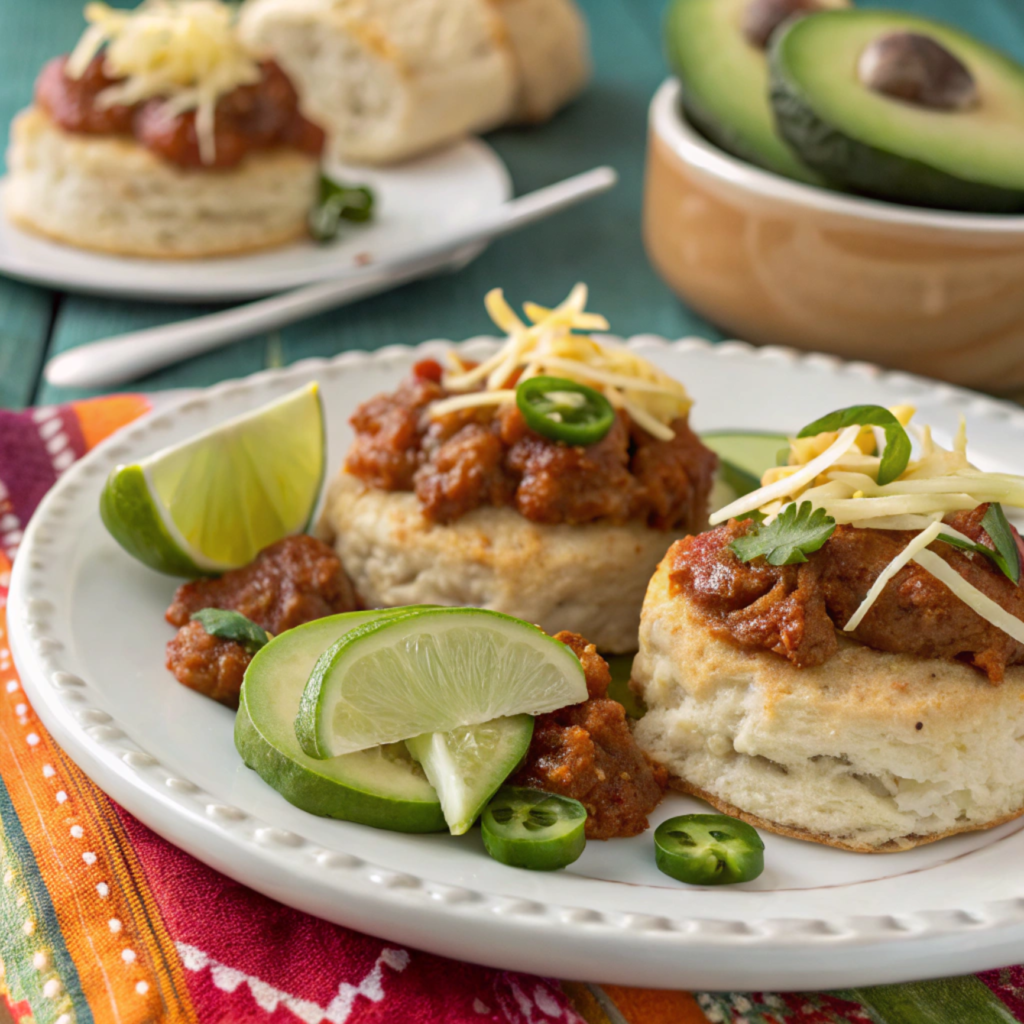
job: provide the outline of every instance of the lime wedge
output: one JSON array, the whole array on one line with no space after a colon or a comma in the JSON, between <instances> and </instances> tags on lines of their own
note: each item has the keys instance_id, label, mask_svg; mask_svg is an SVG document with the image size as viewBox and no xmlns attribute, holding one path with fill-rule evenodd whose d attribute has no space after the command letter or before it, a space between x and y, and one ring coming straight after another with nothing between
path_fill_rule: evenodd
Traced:
<instances>
[{"instance_id":1,"label":"lime wedge","mask_svg":"<svg viewBox=\"0 0 1024 1024\"><path fill-rule=\"evenodd\" d=\"M248 564L265 546L307 527L319 496L325 468L324 416L318 388L315 382L245 416L236 418L185 443L162 450L136 464L116 468L109 477L101 497L100 512L108 531L129 554L161 573L188 576L219 573Z\"/></svg>"},{"instance_id":2,"label":"lime wedge","mask_svg":"<svg viewBox=\"0 0 1024 1024\"><path fill-rule=\"evenodd\" d=\"M387 618L356 628L337 641L319 658L303 694L294 728L303 749L310 757L326 758L415 737L428 732L444 732L506 716L541 713L586 700L587 690L582 665L570 649L532 625L497 612L466 608L438 608Z\"/></svg>"},{"instance_id":3,"label":"lime wedge","mask_svg":"<svg viewBox=\"0 0 1024 1024\"><path fill-rule=\"evenodd\" d=\"M448 826L452 835L461 835L468 831L491 798L526 755L533 732L533 718L524 714L472 726L463 726L446 733L429 733L406 741L405 745L411 755L420 765L437 794ZM345 755L351 759L360 755Z\"/></svg>"},{"instance_id":4,"label":"lime wedge","mask_svg":"<svg viewBox=\"0 0 1024 1024\"><path fill-rule=\"evenodd\" d=\"M328 760L312 760L301 751L294 730L294 719L307 678L322 652L350 629L394 612L351 612L317 620L278 635L257 653L245 674L235 726L235 744L245 763L288 801L311 813L403 832L429 832L445 828L440 802L426 776L402 744L374 748Z\"/></svg>"}]
</instances>

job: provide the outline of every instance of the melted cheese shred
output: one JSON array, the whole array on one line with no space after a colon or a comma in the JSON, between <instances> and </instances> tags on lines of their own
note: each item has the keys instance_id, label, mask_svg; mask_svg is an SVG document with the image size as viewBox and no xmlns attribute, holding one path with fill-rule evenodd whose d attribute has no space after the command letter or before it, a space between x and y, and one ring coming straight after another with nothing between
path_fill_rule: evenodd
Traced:
<instances>
[{"instance_id":1,"label":"melted cheese shred","mask_svg":"<svg viewBox=\"0 0 1024 1024\"><path fill-rule=\"evenodd\" d=\"M891 561L875 580L861 604L843 627L845 632L853 632L862 621L881 594L888 583L898 572L938 537L942 529L941 521L936 521L915 537L910 542L896 558Z\"/></svg>"},{"instance_id":2,"label":"melted cheese shred","mask_svg":"<svg viewBox=\"0 0 1024 1024\"><path fill-rule=\"evenodd\" d=\"M1018 642L1024 644L1024 623L971 584L938 555L931 551L921 550L915 554L914 561L945 585L956 596L980 616L1010 636Z\"/></svg>"},{"instance_id":3,"label":"melted cheese shred","mask_svg":"<svg viewBox=\"0 0 1024 1024\"><path fill-rule=\"evenodd\" d=\"M104 3L88 3L84 14L90 25L66 63L66 75L78 79L104 46L104 70L110 77L124 79L98 93L97 102L101 107L134 104L155 97L164 100L169 117L194 109L201 159L208 164L215 160L215 120L217 100L240 86L258 83L261 74L258 62L242 45L235 30L235 16L231 7L213 0L148 0L130 11L112 9Z\"/></svg>"},{"instance_id":4,"label":"melted cheese shred","mask_svg":"<svg viewBox=\"0 0 1024 1024\"><path fill-rule=\"evenodd\" d=\"M524 304L525 320L519 317L507 302L501 289L493 289L485 298L485 306L493 322L508 336L504 345L488 359L468 369L455 357L455 370L444 375L443 386L455 394L428 406L428 415L435 418L466 408L498 406L514 401L515 393L512 383L542 375L562 377L592 387L605 395L613 407L626 411L637 426L661 441L671 441L675 435L669 424L688 413L692 403L683 385L624 346L594 339L588 332L609 330L606 318L586 311L588 292L585 285L577 284L563 303L552 309L532 303Z\"/></svg>"},{"instance_id":5,"label":"melted cheese shred","mask_svg":"<svg viewBox=\"0 0 1024 1024\"><path fill-rule=\"evenodd\" d=\"M804 466L747 495L743 496L712 515L708 521L712 527L740 515L754 511L777 499L794 496L842 458L856 442L861 428L856 425L844 429L826 450Z\"/></svg>"}]
</instances>

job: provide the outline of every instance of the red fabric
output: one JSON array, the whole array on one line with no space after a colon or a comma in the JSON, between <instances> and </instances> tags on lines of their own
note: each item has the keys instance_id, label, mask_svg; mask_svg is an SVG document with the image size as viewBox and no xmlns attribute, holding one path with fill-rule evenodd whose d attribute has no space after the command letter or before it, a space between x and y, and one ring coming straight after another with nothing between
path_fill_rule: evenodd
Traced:
<instances>
[{"instance_id":1,"label":"red fabric","mask_svg":"<svg viewBox=\"0 0 1024 1024\"><path fill-rule=\"evenodd\" d=\"M403 1021L409 1024L582 1024L557 985L546 980L477 967L396 946L291 910L213 871L164 841L122 809L117 810L185 969L192 1000L204 1024L245 1024L259 1022L293 1024L307 1014L319 1021L315 1007L324 1008L324 1020L363 1024Z\"/></svg>"},{"instance_id":2,"label":"red fabric","mask_svg":"<svg viewBox=\"0 0 1024 1024\"><path fill-rule=\"evenodd\" d=\"M110 1024L319 1024L583 1024L558 985L539 978L483 968L405 949L287 908L224 877L157 836L103 794L61 753L26 703L7 650L4 631L8 560L21 543L24 525L49 488L86 448L148 408L143 399L122 396L16 414L0 409L0 706L0 737L13 758L0 780L0 791L22 828L0 829L0 862L8 865L2 886L25 885L24 896L0 911L0 1019L51 1021L60 1024L87 1019ZM23 840L13 844L9 837L20 830Z\"/></svg>"}]
</instances>

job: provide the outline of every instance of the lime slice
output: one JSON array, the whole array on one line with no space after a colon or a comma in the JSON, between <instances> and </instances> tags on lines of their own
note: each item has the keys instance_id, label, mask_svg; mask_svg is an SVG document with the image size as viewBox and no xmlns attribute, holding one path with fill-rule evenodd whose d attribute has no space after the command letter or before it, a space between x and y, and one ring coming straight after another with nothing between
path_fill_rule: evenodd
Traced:
<instances>
[{"instance_id":1,"label":"lime slice","mask_svg":"<svg viewBox=\"0 0 1024 1024\"><path fill-rule=\"evenodd\" d=\"M160 573L188 576L219 573L248 564L265 546L307 527L319 496L325 468L324 416L317 385L313 383L253 412L230 421L187 442L160 451L136 464L116 468L108 479L100 503L101 516L109 532L128 553Z\"/></svg>"},{"instance_id":2,"label":"lime slice","mask_svg":"<svg viewBox=\"0 0 1024 1024\"><path fill-rule=\"evenodd\" d=\"M315 760L304 755L295 736L294 720L308 675L323 651L352 628L394 612L357 612L332 616L292 629L273 639L256 654L245 675L234 732L235 745L246 765L291 803L311 813L403 832L428 832L446 827L439 800L427 778L402 744L374 748L327 760Z\"/></svg>"},{"instance_id":3,"label":"lime slice","mask_svg":"<svg viewBox=\"0 0 1024 1024\"><path fill-rule=\"evenodd\" d=\"M586 700L587 690L582 665L570 649L533 625L496 612L464 607L414 611L358 627L329 648L318 662L305 688L295 726L302 749L312 757L325 758L407 739L429 732L442 732L523 713L538 714Z\"/></svg>"},{"instance_id":4,"label":"lime slice","mask_svg":"<svg viewBox=\"0 0 1024 1024\"><path fill-rule=\"evenodd\" d=\"M469 830L487 803L525 756L533 733L533 718L524 714L472 726L463 726L446 733L429 733L406 741L405 746L422 768L437 794L451 833L459 836ZM345 757L356 757L361 755L349 754Z\"/></svg>"}]
</instances>

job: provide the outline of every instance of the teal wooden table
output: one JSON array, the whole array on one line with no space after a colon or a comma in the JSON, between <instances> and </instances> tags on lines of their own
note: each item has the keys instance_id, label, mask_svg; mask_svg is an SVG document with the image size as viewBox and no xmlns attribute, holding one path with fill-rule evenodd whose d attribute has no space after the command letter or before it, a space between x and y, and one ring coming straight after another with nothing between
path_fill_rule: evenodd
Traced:
<instances>
[{"instance_id":1,"label":"teal wooden table","mask_svg":"<svg viewBox=\"0 0 1024 1024\"><path fill-rule=\"evenodd\" d=\"M690 334L721 338L715 328L683 306L652 271L642 249L640 223L647 103L666 71L659 38L663 0L581 0L591 25L596 76L584 98L539 129L498 131L488 138L509 167L518 194L599 164L610 163L620 171L620 184L611 194L497 243L461 272L418 283L268 335L258 336L147 377L132 387L143 390L201 386L309 357L437 337L457 339L489 330L481 299L488 288L501 284L514 302L530 299L550 303L561 299L578 279L591 285L591 307L607 315L617 334L648 332L674 337ZM0 279L0 408L58 401L87 394L52 388L42 379L42 366L48 357L102 336L179 319L210 307L166 306L62 294ZM4 143L10 118L31 99L33 79L45 59L74 45L83 25L80 0L0 0L0 140ZM1024 59L1024 0L900 0L863 6L895 6L952 20Z\"/></svg>"}]
</instances>

